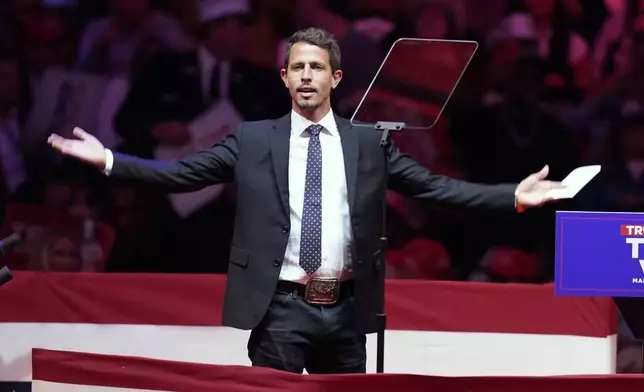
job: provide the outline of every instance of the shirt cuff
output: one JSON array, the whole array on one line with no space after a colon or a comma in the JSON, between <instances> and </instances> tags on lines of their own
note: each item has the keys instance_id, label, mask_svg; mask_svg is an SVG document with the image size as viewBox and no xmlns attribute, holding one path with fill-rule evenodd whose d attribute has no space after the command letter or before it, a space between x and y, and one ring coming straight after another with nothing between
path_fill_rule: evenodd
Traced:
<instances>
[{"instance_id":1,"label":"shirt cuff","mask_svg":"<svg viewBox=\"0 0 644 392\"><path fill-rule=\"evenodd\" d=\"M103 172L106 176L109 176L111 172L113 165L114 158L112 153L111 150L106 148L105 151L105 159L106 163Z\"/></svg>"},{"instance_id":2,"label":"shirt cuff","mask_svg":"<svg viewBox=\"0 0 644 392\"><path fill-rule=\"evenodd\" d=\"M515 209L518 213L522 213L527 209L519 203L518 198L518 186L514 194L514 205Z\"/></svg>"}]
</instances>

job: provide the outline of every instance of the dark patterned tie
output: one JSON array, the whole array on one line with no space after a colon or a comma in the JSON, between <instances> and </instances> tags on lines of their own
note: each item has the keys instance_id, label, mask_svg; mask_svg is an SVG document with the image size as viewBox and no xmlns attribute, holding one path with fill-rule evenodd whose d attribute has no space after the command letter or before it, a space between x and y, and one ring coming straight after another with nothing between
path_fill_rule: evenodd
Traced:
<instances>
[{"instance_id":1,"label":"dark patterned tie","mask_svg":"<svg viewBox=\"0 0 644 392\"><path fill-rule=\"evenodd\" d=\"M322 155L319 134L323 127L319 125L315 124L308 127L307 130L310 135L307 158L305 186L301 233L300 264L306 273L310 275L316 271L321 265L322 213Z\"/></svg>"}]
</instances>

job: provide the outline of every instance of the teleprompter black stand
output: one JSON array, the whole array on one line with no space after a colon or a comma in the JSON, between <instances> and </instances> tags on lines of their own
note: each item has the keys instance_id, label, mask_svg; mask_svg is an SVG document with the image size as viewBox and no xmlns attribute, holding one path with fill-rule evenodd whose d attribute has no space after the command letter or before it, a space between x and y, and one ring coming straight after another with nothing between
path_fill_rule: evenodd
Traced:
<instances>
[{"instance_id":1,"label":"teleprompter black stand","mask_svg":"<svg viewBox=\"0 0 644 392\"><path fill-rule=\"evenodd\" d=\"M373 290L380 290L377 299L376 314L377 350L376 373L384 373L385 332L387 327L387 318L385 312L385 283L388 245L387 230L387 195L392 145L391 132L410 131L427 131L434 126L472 58L478 46L475 41L462 41L409 38L401 38L393 44L368 88L351 119L351 123L355 126L367 127L381 133L380 144L383 154L385 172L381 191L382 207L381 235L379 239L378 254L374 261L375 286Z\"/></svg>"},{"instance_id":2,"label":"teleprompter black stand","mask_svg":"<svg viewBox=\"0 0 644 392\"><path fill-rule=\"evenodd\" d=\"M386 260L388 247L387 232L387 199L386 197L389 171L389 161L391 150L391 131L402 131L405 127L405 123L385 122L378 122L375 126L376 131L382 131L382 136L380 142L383 152L385 172L384 179L384 188L382 192L383 197L382 210L382 222L379 252L379 270L385 271ZM384 280L385 275L383 271L381 286L382 297L379 302L379 313L377 313L377 348L376 373L384 373L384 355L386 320L386 316L384 306L385 299Z\"/></svg>"}]
</instances>

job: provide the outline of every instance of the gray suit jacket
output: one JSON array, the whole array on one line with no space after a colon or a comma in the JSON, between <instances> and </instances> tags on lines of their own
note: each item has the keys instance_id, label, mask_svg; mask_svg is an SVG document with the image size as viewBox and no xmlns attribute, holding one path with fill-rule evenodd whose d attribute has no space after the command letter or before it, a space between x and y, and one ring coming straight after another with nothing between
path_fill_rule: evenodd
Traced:
<instances>
[{"instance_id":1,"label":"gray suit jacket","mask_svg":"<svg viewBox=\"0 0 644 392\"><path fill-rule=\"evenodd\" d=\"M225 325L241 329L252 329L263 319L276 288L290 230L288 175L290 124L290 114L278 119L243 123L237 131L209 149L177 161L156 161L115 153L111 176L123 179L136 180L162 187L165 191L174 193L194 191L212 184L235 181L237 189L236 216L233 239L230 251L228 278L222 321ZM441 204L468 208L481 211L512 211L514 207L514 192L516 184L492 185L475 184L432 174L392 146L389 159L386 166L380 140L381 134L370 128L354 126L346 119L336 117L344 154L345 170L354 242L355 299L359 327L363 333L376 332L376 315L382 301L384 266L379 263L379 239L381 235L383 193L386 167L389 174L388 186L399 193Z\"/></svg>"}]
</instances>

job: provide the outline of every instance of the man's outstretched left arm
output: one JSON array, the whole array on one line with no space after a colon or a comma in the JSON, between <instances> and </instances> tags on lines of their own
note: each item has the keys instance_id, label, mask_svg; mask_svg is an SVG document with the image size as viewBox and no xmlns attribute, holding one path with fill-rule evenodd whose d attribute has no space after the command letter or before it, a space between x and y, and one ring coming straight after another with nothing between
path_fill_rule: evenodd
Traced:
<instances>
[{"instance_id":1,"label":"man's outstretched left arm","mask_svg":"<svg viewBox=\"0 0 644 392\"><path fill-rule=\"evenodd\" d=\"M548 172L547 166L539 172L530 175L520 183L491 185L474 183L434 174L417 163L407 155L400 152L396 147L392 145L389 163L389 188L401 194L411 197L427 200L439 204L482 211L522 211L528 208L540 206L553 199L548 197L548 189L560 187L559 183L544 180Z\"/></svg>"}]
</instances>

